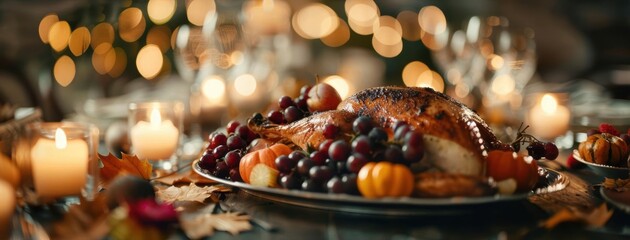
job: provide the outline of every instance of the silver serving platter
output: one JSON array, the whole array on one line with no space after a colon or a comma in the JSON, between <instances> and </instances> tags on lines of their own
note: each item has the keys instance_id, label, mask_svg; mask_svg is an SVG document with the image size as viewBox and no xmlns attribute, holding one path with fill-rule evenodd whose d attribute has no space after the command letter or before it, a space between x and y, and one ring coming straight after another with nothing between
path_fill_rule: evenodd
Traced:
<instances>
[{"instance_id":1,"label":"silver serving platter","mask_svg":"<svg viewBox=\"0 0 630 240\"><path fill-rule=\"evenodd\" d=\"M600 176L609 178L613 178L617 179L618 178L625 179L629 178L630 174L630 168L617 167L613 166L605 165L589 162L581 158L578 150L573 150L573 157L578 161L583 163L587 165L587 167Z\"/></svg>"},{"instance_id":2,"label":"silver serving platter","mask_svg":"<svg viewBox=\"0 0 630 240\"><path fill-rule=\"evenodd\" d=\"M530 195L554 192L564 189L569 183L568 178L559 172L544 168L539 168L539 174L544 177L542 182L538 183L537 188L528 193L505 195L495 195L483 197L424 198L415 198L411 197L370 199L359 196L344 194L315 193L311 192L254 186L241 182L237 182L216 177L199 167L197 160L191 164L194 171L204 177L229 186L239 188L252 195L276 202L324 210L340 211L350 213L400 216L413 215L451 215L474 211L476 206L519 201L525 199Z\"/></svg>"}]
</instances>

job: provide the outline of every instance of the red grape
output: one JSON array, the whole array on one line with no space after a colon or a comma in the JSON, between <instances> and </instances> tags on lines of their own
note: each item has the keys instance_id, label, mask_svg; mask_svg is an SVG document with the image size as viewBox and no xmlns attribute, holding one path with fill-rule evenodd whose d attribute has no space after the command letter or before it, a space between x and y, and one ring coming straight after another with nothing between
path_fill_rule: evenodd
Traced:
<instances>
[{"instance_id":1,"label":"red grape","mask_svg":"<svg viewBox=\"0 0 630 240\"><path fill-rule=\"evenodd\" d=\"M345 191L343 184L340 178L338 177L333 177L326 183L328 193L344 193Z\"/></svg>"},{"instance_id":2,"label":"red grape","mask_svg":"<svg viewBox=\"0 0 630 240\"><path fill-rule=\"evenodd\" d=\"M231 168L229 172L229 176L232 181L238 181L242 182L242 179L240 175L239 170L238 168Z\"/></svg>"},{"instance_id":3,"label":"red grape","mask_svg":"<svg viewBox=\"0 0 630 240\"><path fill-rule=\"evenodd\" d=\"M332 124L328 123L330 124L326 124L324 128L323 134L326 139L332 139L336 138L340 130L336 125Z\"/></svg>"},{"instance_id":4,"label":"red grape","mask_svg":"<svg viewBox=\"0 0 630 240\"><path fill-rule=\"evenodd\" d=\"M306 85L304 85L300 90L300 96L302 96L307 97L310 90L311 90L312 86Z\"/></svg>"},{"instance_id":5,"label":"red grape","mask_svg":"<svg viewBox=\"0 0 630 240\"><path fill-rule=\"evenodd\" d=\"M365 116L360 116L353 121L353 131L357 134L367 135L369 132L373 127L373 126L372 122L370 118Z\"/></svg>"},{"instance_id":6,"label":"red grape","mask_svg":"<svg viewBox=\"0 0 630 240\"><path fill-rule=\"evenodd\" d=\"M248 126L244 125L240 125L242 126L237 127L235 133L237 135L243 139L244 140L246 140L248 135L249 135L250 130L249 130Z\"/></svg>"},{"instance_id":7,"label":"red grape","mask_svg":"<svg viewBox=\"0 0 630 240\"><path fill-rule=\"evenodd\" d=\"M278 104L281 109L285 109L291 106L295 106L295 103L294 103L292 98L288 96L283 96L279 99Z\"/></svg>"},{"instance_id":8,"label":"red grape","mask_svg":"<svg viewBox=\"0 0 630 240\"><path fill-rule=\"evenodd\" d=\"M226 129L227 127L227 133L230 134L235 132L237 127L241 125L241 123L240 122L236 120L233 120L228 123Z\"/></svg>"},{"instance_id":9,"label":"red grape","mask_svg":"<svg viewBox=\"0 0 630 240\"><path fill-rule=\"evenodd\" d=\"M341 180L344 186L345 193L354 195L358 195L360 194L357 186L357 175L355 174L350 174L342 176Z\"/></svg>"},{"instance_id":10,"label":"red grape","mask_svg":"<svg viewBox=\"0 0 630 240\"><path fill-rule=\"evenodd\" d=\"M323 151L315 151L310 154L310 159L313 161L314 165L324 165L326 160L328 157L328 153Z\"/></svg>"},{"instance_id":11,"label":"red grape","mask_svg":"<svg viewBox=\"0 0 630 240\"><path fill-rule=\"evenodd\" d=\"M334 172L330 167L326 166L313 166L309 171L309 175L310 179L315 181L319 183L325 183L333 177L334 173Z\"/></svg>"},{"instance_id":12,"label":"red grape","mask_svg":"<svg viewBox=\"0 0 630 240\"><path fill-rule=\"evenodd\" d=\"M213 149L213 152L212 152L216 160L217 159L222 158L226 155L229 150L227 146L223 145L221 145Z\"/></svg>"},{"instance_id":13,"label":"red grape","mask_svg":"<svg viewBox=\"0 0 630 240\"><path fill-rule=\"evenodd\" d=\"M230 136L227 140L227 145L230 150L241 149L248 145L247 144L242 138L236 135L232 135L234 136Z\"/></svg>"},{"instance_id":14,"label":"red grape","mask_svg":"<svg viewBox=\"0 0 630 240\"><path fill-rule=\"evenodd\" d=\"M301 185L299 177L294 174L289 174L282 176L280 179L280 183L283 188L288 189L300 189L301 187Z\"/></svg>"},{"instance_id":15,"label":"red grape","mask_svg":"<svg viewBox=\"0 0 630 240\"><path fill-rule=\"evenodd\" d=\"M307 97L300 96L300 97L295 100L295 106L297 106L300 110L307 111L308 111Z\"/></svg>"},{"instance_id":16,"label":"red grape","mask_svg":"<svg viewBox=\"0 0 630 240\"><path fill-rule=\"evenodd\" d=\"M239 165L241 157L240 151L238 150L231 150L233 151L229 151L225 156L225 161L228 166L230 169L237 168Z\"/></svg>"},{"instance_id":17,"label":"red grape","mask_svg":"<svg viewBox=\"0 0 630 240\"><path fill-rule=\"evenodd\" d=\"M310 168L314 166L315 166L315 162L311 159L306 157L298 161L297 168L298 173L303 176L308 176Z\"/></svg>"},{"instance_id":18,"label":"red grape","mask_svg":"<svg viewBox=\"0 0 630 240\"><path fill-rule=\"evenodd\" d=\"M303 182L302 182L301 186L302 190L312 192L323 192L323 188L322 184L315 181L311 179L308 179Z\"/></svg>"},{"instance_id":19,"label":"red grape","mask_svg":"<svg viewBox=\"0 0 630 240\"><path fill-rule=\"evenodd\" d=\"M330 147L328 151L328 154L331 159L337 161L346 161L351 152L351 148L346 141L342 140L338 140L334 142L333 142Z\"/></svg>"},{"instance_id":20,"label":"red grape","mask_svg":"<svg viewBox=\"0 0 630 240\"><path fill-rule=\"evenodd\" d=\"M274 110L272 111L271 111L267 114L267 118L273 123L278 124L283 124L284 122L284 116L280 111Z\"/></svg>"},{"instance_id":21,"label":"red grape","mask_svg":"<svg viewBox=\"0 0 630 240\"><path fill-rule=\"evenodd\" d=\"M411 131L411 127L408 125L402 125L395 130L394 135L394 139L397 141L404 141L404 139L407 133Z\"/></svg>"},{"instance_id":22,"label":"red grape","mask_svg":"<svg viewBox=\"0 0 630 240\"><path fill-rule=\"evenodd\" d=\"M354 173L358 173L361 168L370 161L363 155L358 153L355 153L349 157L346 163L346 167L348 171Z\"/></svg>"},{"instance_id":23,"label":"red grape","mask_svg":"<svg viewBox=\"0 0 630 240\"><path fill-rule=\"evenodd\" d=\"M393 144L391 144L386 147L385 152L385 159L388 161L396 163L402 163L404 162L404 158L402 148L401 150L400 146Z\"/></svg>"},{"instance_id":24,"label":"red grape","mask_svg":"<svg viewBox=\"0 0 630 240\"><path fill-rule=\"evenodd\" d=\"M318 149L319 151L328 152L330 145L335 141L331 139L327 139L323 141L322 141L318 147Z\"/></svg>"},{"instance_id":25,"label":"red grape","mask_svg":"<svg viewBox=\"0 0 630 240\"><path fill-rule=\"evenodd\" d=\"M371 149L369 137L362 135L360 135L352 141L352 149L355 153L359 153L364 155L369 157Z\"/></svg>"},{"instance_id":26,"label":"red grape","mask_svg":"<svg viewBox=\"0 0 630 240\"><path fill-rule=\"evenodd\" d=\"M423 145L413 145L405 144L402 149L403 153L404 160L408 163L413 163L418 162L423 158L424 154L424 152Z\"/></svg>"},{"instance_id":27,"label":"red grape","mask_svg":"<svg viewBox=\"0 0 630 240\"><path fill-rule=\"evenodd\" d=\"M297 164L297 162L295 162L287 156L285 155L280 155L282 156L278 156L275 160L275 164L278 170L282 173L290 173L292 170Z\"/></svg>"},{"instance_id":28,"label":"red grape","mask_svg":"<svg viewBox=\"0 0 630 240\"><path fill-rule=\"evenodd\" d=\"M306 156L305 152L298 150L294 150L296 151L291 152L288 156L290 159L296 163L301 159L305 157L307 157Z\"/></svg>"},{"instance_id":29,"label":"red grape","mask_svg":"<svg viewBox=\"0 0 630 240\"><path fill-rule=\"evenodd\" d=\"M384 129L383 129L379 127L375 127L370 131L368 135L370 140L374 145L378 145L383 143L387 141L388 140L388 136Z\"/></svg>"},{"instance_id":30,"label":"red grape","mask_svg":"<svg viewBox=\"0 0 630 240\"><path fill-rule=\"evenodd\" d=\"M545 154L545 149L544 145L540 142L536 141L538 142L533 142L529 144L526 149L527 149L529 156L533 157L536 160L538 160L542 158Z\"/></svg>"},{"instance_id":31,"label":"red grape","mask_svg":"<svg viewBox=\"0 0 630 240\"><path fill-rule=\"evenodd\" d=\"M221 145L226 145L227 137L225 134L221 133L216 133L212 138L208 147L208 148L213 149Z\"/></svg>"},{"instance_id":32,"label":"red grape","mask_svg":"<svg viewBox=\"0 0 630 240\"><path fill-rule=\"evenodd\" d=\"M225 162L226 161L221 161L217 162L214 173L215 176L220 178L224 178L228 176L230 168L229 170L229 168Z\"/></svg>"},{"instance_id":33,"label":"red grape","mask_svg":"<svg viewBox=\"0 0 630 240\"><path fill-rule=\"evenodd\" d=\"M301 110L294 106L291 106L284 110L284 118L288 124L289 123L294 122L299 120L303 117L303 113Z\"/></svg>"},{"instance_id":34,"label":"red grape","mask_svg":"<svg viewBox=\"0 0 630 240\"><path fill-rule=\"evenodd\" d=\"M199 165L202 169L211 170L209 171L214 170L214 169L216 166L216 159L212 153L208 153L206 152L200 159Z\"/></svg>"},{"instance_id":35,"label":"red grape","mask_svg":"<svg viewBox=\"0 0 630 240\"><path fill-rule=\"evenodd\" d=\"M557 147L554 143L550 142L546 142L544 146L545 153L544 155L546 159L550 160L554 160L558 157L559 153L559 151Z\"/></svg>"}]
</instances>

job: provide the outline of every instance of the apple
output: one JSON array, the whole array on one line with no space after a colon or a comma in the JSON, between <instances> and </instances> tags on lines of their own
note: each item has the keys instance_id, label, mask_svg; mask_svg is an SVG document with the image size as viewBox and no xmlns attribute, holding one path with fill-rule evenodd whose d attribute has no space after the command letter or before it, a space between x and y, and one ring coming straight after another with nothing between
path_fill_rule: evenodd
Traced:
<instances>
[{"instance_id":1,"label":"apple","mask_svg":"<svg viewBox=\"0 0 630 240\"><path fill-rule=\"evenodd\" d=\"M324 83L318 83L312 87L308 93L307 105L310 112L321 112L336 109L339 104L342 100L339 94L331 85Z\"/></svg>"}]
</instances>

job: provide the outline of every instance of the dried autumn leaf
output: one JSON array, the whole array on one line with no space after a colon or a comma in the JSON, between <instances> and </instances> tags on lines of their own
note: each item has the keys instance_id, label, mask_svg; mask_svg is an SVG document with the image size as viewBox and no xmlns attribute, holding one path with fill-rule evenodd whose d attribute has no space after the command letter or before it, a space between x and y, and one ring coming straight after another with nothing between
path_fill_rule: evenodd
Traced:
<instances>
[{"instance_id":1,"label":"dried autumn leaf","mask_svg":"<svg viewBox=\"0 0 630 240\"><path fill-rule=\"evenodd\" d=\"M590 226L595 227L601 227L609 220L613 213L613 211L607 208L606 204L601 204L600 206L594 209L589 212L582 212L575 209L564 209L558 212L545 221L542 225L547 229L551 229L561 223L566 222L582 222Z\"/></svg>"},{"instance_id":2,"label":"dried autumn leaf","mask_svg":"<svg viewBox=\"0 0 630 240\"><path fill-rule=\"evenodd\" d=\"M214 181L203 177L191 170L189 170L184 172L173 174L167 176L161 177L155 179L153 180L164 184L171 185L183 183L195 183L206 184L217 183Z\"/></svg>"},{"instance_id":3,"label":"dried autumn leaf","mask_svg":"<svg viewBox=\"0 0 630 240\"><path fill-rule=\"evenodd\" d=\"M630 179L617 179L605 178L604 182L602 184L603 187L607 189L612 190L619 192L623 192L628 191L630 190Z\"/></svg>"},{"instance_id":4,"label":"dried autumn leaf","mask_svg":"<svg viewBox=\"0 0 630 240\"><path fill-rule=\"evenodd\" d=\"M99 154L99 158L104 166L100 170L100 176L103 181L107 183L114 179L119 175L124 174L128 174L137 176L147 180L151 179L152 169L152 165L146 160L141 160L136 156L132 155L122 154L122 159L119 159L110 153L107 157Z\"/></svg>"},{"instance_id":5,"label":"dried autumn leaf","mask_svg":"<svg viewBox=\"0 0 630 240\"><path fill-rule=\"evenodd\" d=\"M188 237L192 239L197 239L213 235L215 230L222 231L226 231L234 235L235 235L243 231L251 230L252 227L249 221L250 217L246 215L240 215L236 213L226 213L214 214L210 213L215 206L211 204L200 210L186 215L180 218L180 221L182 228Z\"/></svg>"},{"instance_id":6,"label":"dried autumn leaf","mask_svg":"<svg viewBox=\"0 0 630 240\"><path fill-rule=\"evenodd\" d=\"M157 197L164 202L168 203L172 203L176 201L195 201L203 203L213 192L224 192L232 190L222 186L216 185L200 187L191 182L189 186L180 186L182 187L171 186L165 189L161 189L157 191Z\"/></svg>"}]
</instances>

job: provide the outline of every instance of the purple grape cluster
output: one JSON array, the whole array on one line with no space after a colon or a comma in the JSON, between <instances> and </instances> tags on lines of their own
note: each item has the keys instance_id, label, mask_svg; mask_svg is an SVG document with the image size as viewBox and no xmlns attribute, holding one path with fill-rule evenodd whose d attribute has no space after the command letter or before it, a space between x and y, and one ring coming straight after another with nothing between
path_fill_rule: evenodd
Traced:
<instances>
[{"instance_id":1,"label":"purple grape cluster","mask_svg":"<svg viewBox=\"0 0 630 240\"><path fill-rule=\"evenodd\" d=\"M267 117L272 123L279 124L285 124L297 121L311 114L308 109L307 101L309 92L312 86L306 85L301 88L300 96L294 99L288 96L282 96L278 101L279 110L272 110L268 112Z\"/></svg>"},{"instance_id":2,"label":"purple grape cluster","mask_svg":"<svg viewBox=\"0 0 630 240\"><path fill-rule=\"evenodd\" d=\"M199 166L203 169L208 171L216 177L228 179L235 181L242 181L239 171L239 166L241 158L246 152L247 146L259 136L252 131L246 126L237 121L232 121L227 124L227 135L221 132L215 132L209 135L209 144L206 150L200 159Z\"/></svg>"},{"instance_id":3,"label":"purple grape cluster","mask_svg":"<svg viewBox=\"0 0 630 240\"><path fill-rule=\"evenodd\" d=\"M276 166L280 173L280 186L287 189L299 189L314 192L342 193L359 195L356 183L357 175L361 168L369 162L388 161L410 165L421 160L424 154L424 146L421 134L411 130L410 126L404 123L395 124L394 134L394 140L389 140L387 132L382 128L375 125L369 117L358 117L353 123L353 130L355 137L350 141L339 139L340 129L332 124L325 125L323 134L326 138L315 150L309 153L302 151L294 151L287 156L280 156L275 159Z\"/></svg>"}]
</instances>

